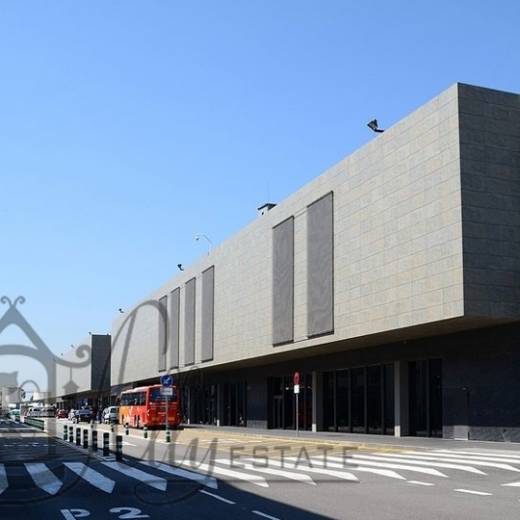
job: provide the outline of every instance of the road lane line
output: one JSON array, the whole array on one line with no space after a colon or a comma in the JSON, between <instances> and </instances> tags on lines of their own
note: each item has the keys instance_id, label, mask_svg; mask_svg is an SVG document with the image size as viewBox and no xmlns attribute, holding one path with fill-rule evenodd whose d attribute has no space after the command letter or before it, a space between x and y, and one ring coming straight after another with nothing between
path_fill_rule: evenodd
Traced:
<instances>
[{"instance_id":1,"label":"road lane line","mask_svg":"<svg viewBox=\"0 0 520 520\"><path fill-rule=\"evenodd\" d=\"M418 467L414 465L394 463L398 461L388 462L381 462L368 460L348 458L342 459L339 457L328 457L328 459L340 462L346 465L367 465L381 468L394 469L409 471L420 473L443 478L449 478L444 473L432 468L428 468Z\"/></svg>"},{"instance_id":2,"label":"road lane line","mask_svg":"<svg viewBox=\"0 0 520 520\"><path fill-rule=\"evenodd\" d=\"M8 482L5 467L3 464L0 464L0 494L2 494L8 487Z\"/></svg>"},{"instance_id":3,"label":"road lane line","mask_svg":"<svg viewBox=\"0 0 520 520\"><path fill-rule=\"evenodd\" d=\"M199 490L199 492L212 497L218 500L228 504L230 505L234 505L236 504L235 502L215 494L207 491L205 490Z\"/></svg>"},{"instance_id":4,"label":"road lane line","mask_svg":"<svg viewBox=\"0 0 520 520\"><path fill-rule=\"evenodd\" d=\"M433 486L436 484L427 482L412 480L408 480L407 483L416 485L427 486Z\"/></svg>"},{"instance_id":5,"label":"road lane line","mask_svg":"<svg viewBox=\"0 0 520 520\"><path fill-rule=\"evenodd\" d=\"M351 460L368 460L388 462L396 462L402 464L410 464L416 466L427 466L454 469L480 475L487 475L484 472L471 466L437 462L423 461L411 460L395 458L384 456L374 456L353 454Z\"/></svg>"},{"instance_id":6,"label":"road lane line","mask_svg":"<svg viewBox=\"0 0 520 520\"><path fill-rule=\"evenodd\" d=\"M491 493L465 489L459 488L458 489L454 489L454 491L462 493L484 496L489 496L494 495Z\"/></svg>"},{"instance_id":7,"label":"road lane line","mask_svg":"<svg viewBox=\"0 0 520 520\"><path fill-rule=\"evenodd\" d=\"M253 513L257 515L268 519L269 520L280 520L279 518L275 517L257 510L252 510L252 514Z\"/></svg>"},{"instance_id":8,"label":"road lane line","mask_svg":"<svg viewBox=\"0 0 520 520\"><path fill-rule=\"evenodd\" d=\"M264 473L271 475L284 477L293 480L312 485L317 485L308 474L297 473L266 467L258 467L248 463L240 461L241 462L236 462L237 466L237 469L242 469ZM226 465L231 466L231 461L228 459L216 459L215 462ZM240 467L237 465L240 464Z\"/></svg>"},{"instance_id":9,"label":"road lane line","mask_svg":"<svg viewBox=\"0 0 520 520\"><path fill-rule=\"evenodd\" d=\"M214 489L218 489L218 484L216 479L206 474L202 474L194 472L179 468L176 468L160 462L154 461L139 461L140 463L159 470L176 476L194 481L199 483L207 487Z\"/></svg>"},{"instance_id":10,"label":"road lane line","mask_svg":"<svg viewBox=\"0 0 520 520\"><path fill-rule=\"evenodd\" d=\"M167 481L163 478L145 472L138 469L116 461L108 462L110 461L103 461L102 464L111 469L131 478L138 480L154 488L165 492L167 488Z\"/></svg>"},{"instance_id":11,"label":"road lane line","mask_svg":"<svg viewBox=\"0 0 520 520\"><path fill-rule=\"evenodd\" d=\"M93 486L107 493L111 494L115 486L115 482L89 467L83 463L79 462L65 462L64 465L69 469Z\"/></svg>"},{"instance_id":12,"label":"road lane line","mask_svg":"<svg viewBox=\"0 0 520 520\"><path fill-rule=\"evenodd\" d=\"M49 470L45 464L41 463L24 463L25 466L35 484L49 494L54 495L57 493L62 486L62 482Z\"/></svg>"}]
</instances>

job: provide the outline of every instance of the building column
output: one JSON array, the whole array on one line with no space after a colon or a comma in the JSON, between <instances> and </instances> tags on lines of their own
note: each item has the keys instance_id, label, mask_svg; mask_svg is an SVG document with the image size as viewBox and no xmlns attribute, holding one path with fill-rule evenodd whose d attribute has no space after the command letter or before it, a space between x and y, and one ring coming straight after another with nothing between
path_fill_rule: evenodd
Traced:
<instances>
[{"instance_id":1,"label":"building column","mask_svg":"<svg viewBox=\"0 0 520 520\"><path fill-rule=\"evenodd\" d=\"M395 437L405 436L409 434L409 408L408 404L409 400L408 395L408 363L405 361L396 361L394 364L394 433Z\"/></svg>"}]
</instances>

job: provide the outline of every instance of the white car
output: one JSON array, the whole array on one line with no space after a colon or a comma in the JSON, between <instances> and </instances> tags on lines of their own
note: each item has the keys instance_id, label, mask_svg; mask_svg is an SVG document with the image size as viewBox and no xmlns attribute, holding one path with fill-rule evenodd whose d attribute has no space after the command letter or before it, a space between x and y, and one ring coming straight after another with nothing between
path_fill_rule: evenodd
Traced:
<instances>
[{"instance_id":1,"label":"white car","mask_svg":"<svg viewBox=\"0 0 520 520\"><path fill-rule=\"evenodd\" d=\"M119 407L115 406L111 406L106 408L103 410L103 415L102 419L105 424L110 424L117 423L119 418Z\"/></svg>"}]
</instances>

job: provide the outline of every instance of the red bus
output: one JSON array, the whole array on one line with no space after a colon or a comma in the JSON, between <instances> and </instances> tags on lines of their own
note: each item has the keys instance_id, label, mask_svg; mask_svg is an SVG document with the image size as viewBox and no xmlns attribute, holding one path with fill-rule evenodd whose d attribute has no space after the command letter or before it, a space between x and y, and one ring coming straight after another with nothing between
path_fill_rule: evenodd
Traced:
<instances>
[{"instance_id":1,"label":"red bus","mask_svg":"<svg viewBox=\"0 0 520 520\"><path fill-rule=\"evenodd\" d=\"M153 385L136 388L122 392L120 397L119 418L119 423L125 425L136 428L160 426L165 426L166 404L168 408L168 423L170 428L177 428L181 422L181 413L178 388L175 386L172 387L172 395L166 396L161 394L161 385Z\"/></svg>"}]
</instances>

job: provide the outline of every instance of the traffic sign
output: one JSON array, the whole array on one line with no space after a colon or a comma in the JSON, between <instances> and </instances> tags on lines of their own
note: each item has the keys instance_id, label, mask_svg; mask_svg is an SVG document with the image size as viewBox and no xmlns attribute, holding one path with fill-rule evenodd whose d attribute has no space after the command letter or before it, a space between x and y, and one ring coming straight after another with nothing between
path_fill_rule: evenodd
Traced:
<instances>
[{"instance_id":1,"label":"traffic sign","mask_svg":"<svg viewBox=\"0 0 520 520\"><path fill-rule=\"evenodd\" d=\"M165 374L165 375L160 376L160 382L163 387L171 387L173 384L173 376L169 374Z\"/></svg>"},{"instance_id":2,"label":"traffic sign","mask_svg":"<svg viewBox=\"0 0 520 520\"><path fill-rule=\"evenodd\" d=\"M167 387L163 386L161 389L161 395L168 396L172 396L173 394L173 388L171 387Z\"/></svg>"},{"instance_id":3,"label":"traffic sign","mask_svg":"<svg viewBox=\"0 0 520 520\"><path fill-rule=\"evenodd\" d=\"M300 383L300 374L299 372L295 372L293 376L293 384L295 385L299 385Z\"/></svg>"},{"instance_id":4,"label":"traffic sign","mask_svg":"<svg viewBox=\"0 0 520 520\"><path fill-rule=\"evenodd\" d=\"M299 384L295 384L294 387L294 394L299 394L300 392L300 386Z\"/></svg>"}]
</instances>

